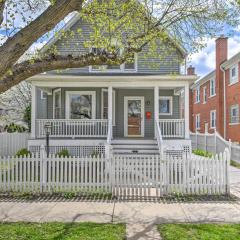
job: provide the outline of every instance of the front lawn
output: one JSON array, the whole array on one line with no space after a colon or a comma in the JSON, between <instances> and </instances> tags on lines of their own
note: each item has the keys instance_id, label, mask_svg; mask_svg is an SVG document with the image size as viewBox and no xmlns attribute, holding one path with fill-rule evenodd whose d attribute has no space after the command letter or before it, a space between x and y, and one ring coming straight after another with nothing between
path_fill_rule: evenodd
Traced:
<instances>
[{"instance_id":1,"label":"front lawn","mask_svg":"<svg viewBox=\"0 0 240 240\"><path fill-rule=\"evenodd\" d=\"M0 240L28 240L32 239L37 240L90 240L121 240L125 239L126 233L126 228L124 224L106 224L84 223L24 223L0 223Z\"/></svg>"},{"instance_id":2,"label":"front lawn","mask_svg":"<svg viewBox=\"0 0 240 240\"><path fill-rule=\"evenodd\" d=\"M164 224L158 226L158 229L163 239L164 240L227 240L240 240L240 224Z\"/></svg>"}]
</instances>

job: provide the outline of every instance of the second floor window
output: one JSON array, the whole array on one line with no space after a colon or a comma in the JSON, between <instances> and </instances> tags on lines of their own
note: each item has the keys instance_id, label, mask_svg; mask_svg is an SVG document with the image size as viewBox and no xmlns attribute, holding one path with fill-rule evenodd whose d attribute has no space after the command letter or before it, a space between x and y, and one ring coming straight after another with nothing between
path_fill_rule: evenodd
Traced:
<instances>
[{"instance_id":1,"label":"second floor window","mask_svg":"<svg viewBox=\"0 0 240 240\"><path fill-rule=\"evenodd\" d=\"M200 102L200 88L199 86L196 90L195 95L195 99L196 97L195 102L198 103Z\"/></svg>"},{"instance_id":2,"label":"second floor window","mask_svg":"<svg viewBox=\"0 0 240 240\"><path fill-rule=\"evenodd\" d=\"M239 106L237 103L236 105L232 105L230 111L230 123L234 124L239 123Z\"/></svg>"},{"instance_id":3,"label":"second floor window","mask_svg":"<svg viewBox=\"0 0 240 240\"><path fill-rule=\"evenodd\" d=\"M235 83L238 82L238 66L236 65L230 68L230 74L229 83L230 85Z\"/></svg>"},{"instance_id":4,"label":"second floor window","mask_svg":"<svg viewBox=\"0 0 240 240\"><path fill-rule=\"evenodd\" d=\"M216 86L215 79L211 79L210 82L210 97L213 96L217 95L216 94Z\"/></svg>"},{"instance_id":5,"label":"second floor window","mask_svg":"<svg viewBox=\"0 0 240 240\"><path fill-rule=\"evenodd\" d=\"M211 112L210 110L210 127L212 128L216 128L216 110L212 110Z\"/></svg>"},{"instance_id":6,"label":"second floor window","mask_svg":"<svg viewBox=\"0 0 240 240\"><path fill-rule=\"evenodd\" d=\"M201 125L200 118L200 114L197 114L196 117L195 122L196 130L199 130L200 128L200 123Z\"/></svg>"},{"instance_id":7,"label":"second floor window","mask_svg":"<svg viewBox=\"0 0 240 240\"><path fill-rule=\"evenodd\" d=\"M207 101L207 93L206 89L207 91L206 87L207 86L203 87L203 103L206 103Z\"/></svg>"}]
</instances>

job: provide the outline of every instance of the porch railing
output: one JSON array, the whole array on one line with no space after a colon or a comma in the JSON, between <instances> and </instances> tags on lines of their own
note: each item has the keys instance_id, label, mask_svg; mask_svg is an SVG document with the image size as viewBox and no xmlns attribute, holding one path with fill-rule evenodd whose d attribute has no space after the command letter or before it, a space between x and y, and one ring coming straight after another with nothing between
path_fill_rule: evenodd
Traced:
<instances>
[{"instance_id":1,"label":"porch railing","mask_svg":"<svg viewBox=\"0 0 240 240\"><path fill-rule=\"evenodd\" d=\"M162 157L163 154L163 141L160 127L157 121L158 120L155 120L156 134L157 144L158 142L159 153Z\"/></svg>"},{"instance_id":2,"label":"porch railing","mask_svg":"<svg viewBox=\"0 0 240 240\"><path fill-rule=\"evenodd\" d=\"M159 124L161 131L162 137L165 138L185 138L185 120L183 119L161 119L159 120Z\"/></svg>"},{"instance_id":3,"label":"porch railing","mask_svg":"<svg viewBox=\"0 0 240 240\"><path fill-rule=\"evenodd\" d=\"M53 137L84 137L88 138L95 137L100 137L98 138L104 137L104 138L108 136L108 120L102 119L89 119L85 120L67 119L39 119L37 120L36 121L36 136L37 138L41 138L45 137L45 132L44 127L47 123L52 125L51 126L51 132L50 136Z\"/></svg>"}]
</instances>

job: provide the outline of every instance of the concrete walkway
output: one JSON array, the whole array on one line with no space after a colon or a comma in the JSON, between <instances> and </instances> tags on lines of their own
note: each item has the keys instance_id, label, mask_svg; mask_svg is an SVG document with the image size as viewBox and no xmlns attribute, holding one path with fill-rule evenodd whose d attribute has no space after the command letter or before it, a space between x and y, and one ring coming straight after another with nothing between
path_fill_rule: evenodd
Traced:
<instances>
[{"instance_id":1,"label":"concrete walkway","mask_svg":"<svg viewBox=\"0 0 240 240\"><path fill-rule=\"evenodd\" d=\"M220 202L198 203L169 203L147 202L131 202L127 201L111 202L74 202L69 201L61 202L14 202L1 202L0 203L0 221L16 222L16 221L39 222L55 221L68 222L83 222L90 221L100 223L127 223L127 231L128 239L134 240L137 239L161 239L156 229L156 224L176 222L219 222L240 223L240 201L234 202ZM240 169L231 168L231 183L233 192L240 195Z\"/></svg>"}]
</instances>

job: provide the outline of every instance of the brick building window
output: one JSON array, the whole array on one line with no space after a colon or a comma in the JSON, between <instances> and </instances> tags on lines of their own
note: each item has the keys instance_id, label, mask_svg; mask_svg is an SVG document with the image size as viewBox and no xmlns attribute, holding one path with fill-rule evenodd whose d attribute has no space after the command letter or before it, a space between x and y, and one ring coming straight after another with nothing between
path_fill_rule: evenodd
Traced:
<instances>
[{"instance_id":1,"label":"brick building window","mask_svg":"<svg viewBox=\"0 0 240 240\"><path fill-rule=\"evenodd\" d=\"M216 128L216 110L212 110L211 112L210 110L210 127L212 128Z\"/></svg>"},{"instance_id":2,"label":"brick building window","mask_svg":"<svg viewBox=\"0 0 240 240\"><path fill-rule=\"evenodd\" d=\"M238 67L239 66L235 65L234 66L230 68L230 74L229 83L230 85L235 83L238 82Z\"/></svg>"},{"instance_id":3,"label":"brick building window","mask_svg":"<svg viewBox=\"0 0 240 240\"><path fill-rule=\"evenodd\" d=\"M210 97L211 97L216 95L216 86L215 79L211 79L210 82Z\"/></svg>"},{"instance_id":4,"label":"brick building window","mask_svg":"<svg viewBox=\"0 0 240 240\"><path fill-rule=\"evenodd\" d=\"M200 123L201 125L200 118L200 114L196 114L195 122L196 130L199 130L200 128Z\"/></svg>"},{"instance_id":5,"label":"brick building window","mask_svg":"<svg viewBox=\"0 0 240 240\"><path fill-rule=\"evenodd\" d=\"M230 109L230 123L233 124L239 123L239 106L237 103L236 105L232 105Z\"/></svg>"},{"instance_id":6,"label":"brick building window","mask_svg":"<svg viewBox=\"0 0 240 240\"><path fill-rule=\"evenodd\" d=\"M206 103L207 101L207 95L206 86L204 86L203 89L203 103Z\"/></svg>"},{"instance_id":7,"label":"brick building window","mask_svg":"<svg viewBox=\"0 0 240 240\"><path fill-rule=\"evenodd\" d=\"M196 91L195 94L196 92L195 98L196 96L195 103L199 103L200 101L200 87L197 87Z\"/></svg>"}]
</instances>

